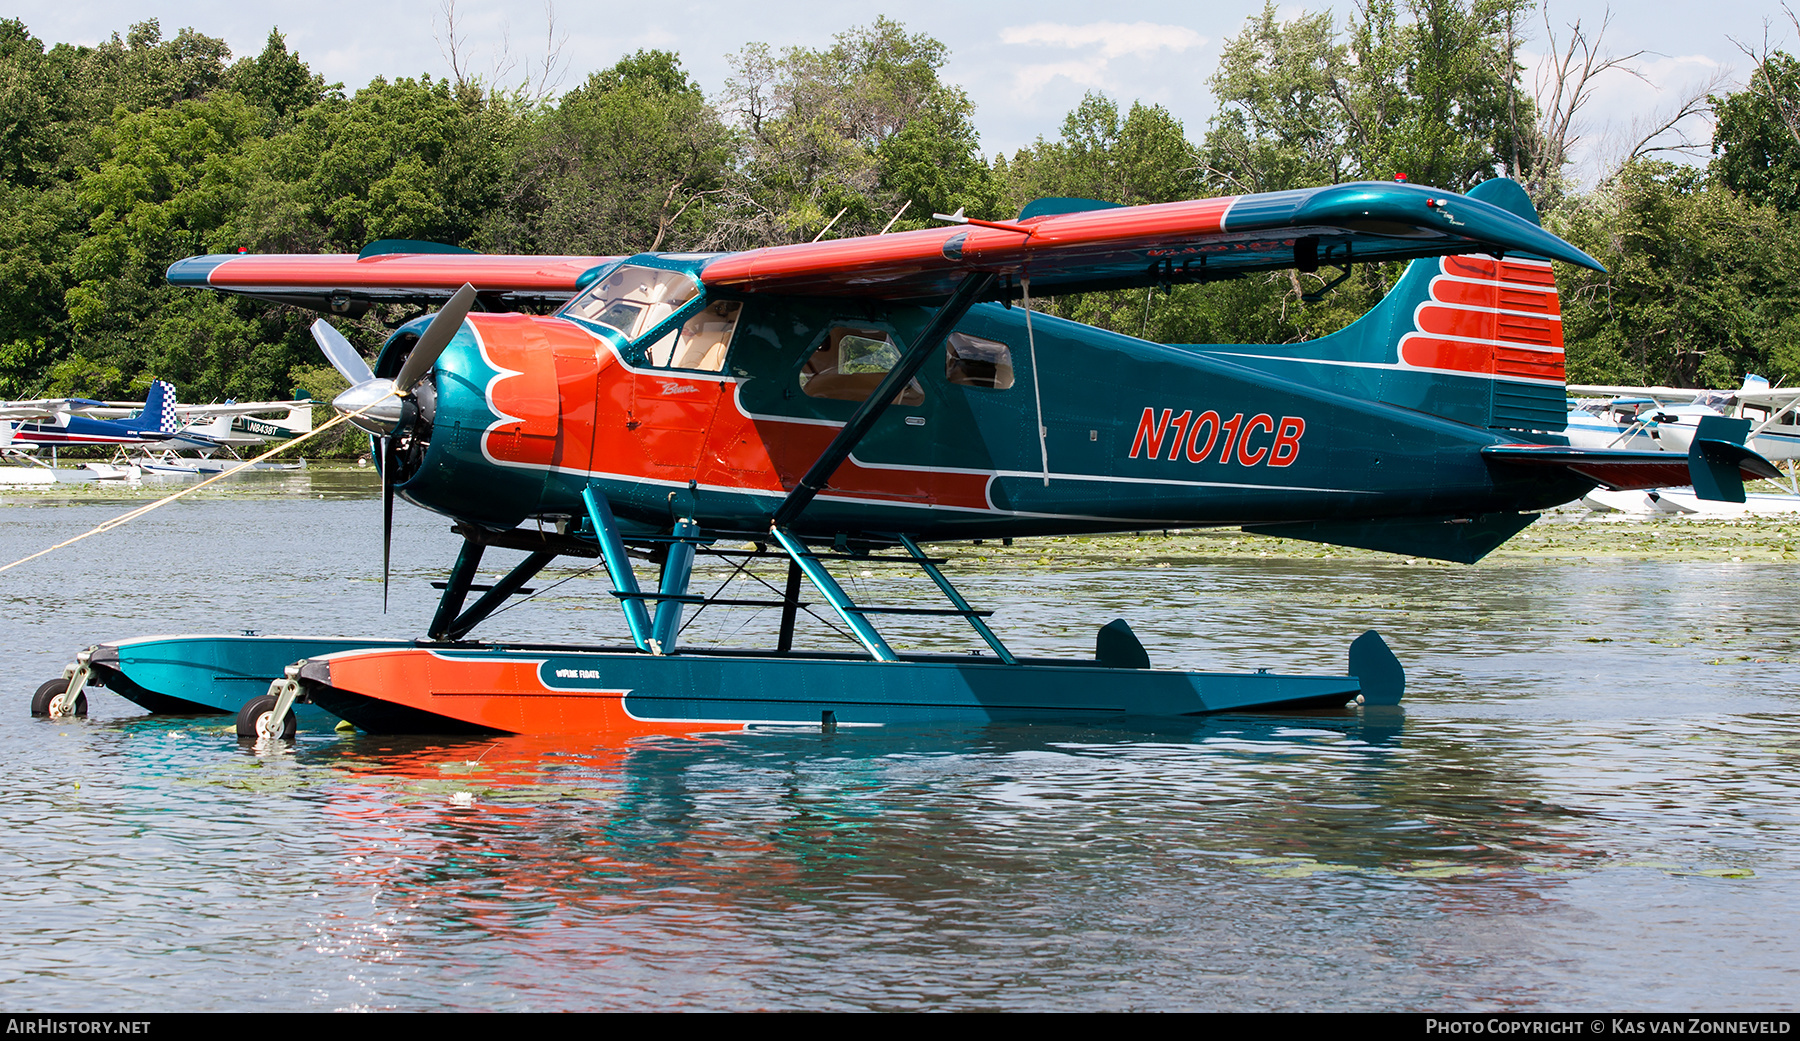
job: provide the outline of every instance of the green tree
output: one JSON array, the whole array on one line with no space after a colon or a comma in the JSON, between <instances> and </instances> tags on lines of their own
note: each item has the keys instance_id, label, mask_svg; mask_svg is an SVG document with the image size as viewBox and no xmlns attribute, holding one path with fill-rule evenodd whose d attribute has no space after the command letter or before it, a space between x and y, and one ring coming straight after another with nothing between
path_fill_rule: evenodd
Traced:
<instances>
[{"instance_id":1,"label":"green tree","mask_svg":"<svg viewBox=\"0 0 1800 1041\"><path fill-rule=\"evenodd\" d=\"M232 65L224 81L225 85L243 96L247 101L269 112L272 127L278 127L291 118L325 99L327 89L322 77L312 72L298 55L287 50L284 37L278 30L271 29L263 51L254 59L246 58Z\"/></svg>"},{"instance_id":2,"label":"green tree","mask_svg":"<svg viewBox=\"0 0 1800 1041\"><path fill-rule=\"evenodd\" d=\"M223 363L198 364L191 341L198 331L190 320L177 336L158 336L173 310L187 316L209 314L217 324L233 311L229 301L217 298L210 307L200 306L164 284L163 271L171 259L221 250L220 232L242 209L252 174L246 147L262 121L238 94L221 93L204 100L184 100L169 108L119 112L116 121L98 131L100 162L80 179L75 192L88 226L70 261L74 283L65 294L70 336L80 355L128 374L146 370L182 383L217 385L227 374ZM226 321L212 336L243 332Z\"/></svg>"},{"instance_id":3,"label":"green tree","mask_svg":"<svg viewBox=\"0 0 1800 1041\"><path fill-rule=\"evenodd\" d=\"M609 255L661 249L687 249L702 246L710 234L735 157L733 137L672 53L642 50L590 78L521 130L506 173L510 197L485 222L484 241L502 251Z\"/></svg>"},{"instance_id":4,"label":"green tree","mask_svg":"<svg viewBox=\"0 0 1800 1041\"><path fill-rule=\"evenodd\" d=\"M900 216L896 228L925 227L934 209L965 207L973 216L993 216L997 196L971 120L972 106L963 92L938 81L947 50L942 43L884 18L841 34L827 50L789 48L777 59L764 44L749 45L733 59L734 73L725 93L748 137L736 217L727 227L722 245L758 245L809 239L829 229L834 236L876 233Z\"/></svg>"},{"instance_id":5,"label":"green tree","mask_svg":"<svg viewBox=\"0 0 1800 1041\"><path fill-rule=\"evenodd\" d=\"M1529 0L1409 0L1403 9L1393 0L1364 0L1339 35L1328 13L1304 14L1284 24L1271 3L1226 44L1212 85L1222 105L1208 132L1205 152L1214 185L1229 189L1262 191L1355 179L1385 180L1402 173L1415 182L1462 191L1514 164L1519 133L1531 126L1532 102L1519 88L1513 24Z\"/></svg>"},{"instance_id":6,"label":"green tree","mask_svg":"<svg viewBox=\"0 0 1800 1041\"><path fill-rule=\"evenodd\" d=\"M1713 100L1716 121L1711 169L1724 185L1756 202L1772 205L1786 212L1800 211L1800 61L1779 50L1759 62L1744 90Z\"/></svg>"},{"instance_id":7,"label":"green tree","mask_svg":"<svg viewBox=\"0 0 1800 1041\"><path fill-rule=\"evenodd\" d=\"M1608 271L1559 270L1570 381L1735 388L1748 370L1774 377L1800 377L1800 292L1788 276L1800 256L1800 234L1791 215L1749 199L1693 168L1639 160L1564 212L1555 229L1606 265Z\"/></svg>"},{"instance_id":8,"label":"green tree","mask_svg":"<svg viewBox=\"0 0 1800 1041\"><path fill-rule=\"evenodd\" d=\"M1031 148L1018 151L1004 170L1009 201L1015 212L1033 198L1056 196L1088 198L1128 205L1173 201L1196 197L1201 189L1198 160L1181 123L1161 107L1135 103L1122 118L1117 104L1102 94L1090 92L1065 119L1059 139L1050 141L1040 138Z\"/></svg>"},{"instance_id":9,"label":"green tree","mask_svg":"<svg viewBox=\"0 0 1800 1041\"><path fill-rule=\"evenodd\" d=\"M1217 70L1208 83L1221 107L1205 138L1206 178L1210 189L1225 192L1264 192L1308 187L1341 180L1345 172L1345 115L1336 94L1338 72L1346 61L1329 13L1304 14L1284 23L1272 1L1236 35L1225 42Z\"/></svg>"}]
</instances>

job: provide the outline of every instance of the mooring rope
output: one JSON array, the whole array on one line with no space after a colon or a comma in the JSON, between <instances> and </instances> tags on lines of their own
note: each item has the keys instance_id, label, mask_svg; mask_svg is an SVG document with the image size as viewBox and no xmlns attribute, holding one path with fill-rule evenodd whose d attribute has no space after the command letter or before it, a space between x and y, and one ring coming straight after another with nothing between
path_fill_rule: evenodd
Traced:
<instances>
[{"instance_id":1,"label":"mooring rope","mask_svg":"<svg viewBox=\"0 0 1800 1041\"><path fill-rule=\"evenodd\" d=\"M71 545L91 536L115 529L214 482L222 480L258 463L309 440L347 421L362 415L396 394L391 392L355 412L342 414L308 433L288 441L252 459L158 500L111 519L85 532L52 546L0 567L2 572Z\"/></svg>"}]
</instances>

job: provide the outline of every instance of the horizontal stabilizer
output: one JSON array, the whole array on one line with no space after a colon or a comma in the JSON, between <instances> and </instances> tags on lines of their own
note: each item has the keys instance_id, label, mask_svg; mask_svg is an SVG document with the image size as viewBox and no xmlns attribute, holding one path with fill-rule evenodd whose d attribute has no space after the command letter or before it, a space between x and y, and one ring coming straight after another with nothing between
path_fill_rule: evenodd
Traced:
<instances>
[{"instance_id":1,"label":"horizontal stabilizer","mask_svg":"<svg viewBox=\"0 0 1800 1041\"><path fill-rule=\"evenodd\" d=\"M1781 475L1772 463L1734 441L1696 437L1694 449L1686 457L1666 452L1528 444L1491 445L1482 449L1482 456L1494 467L1524 469L1563 468L1616 491L1693 485L1700 498L1744 502L1743 480L1774 479ZM1718 433L1718 428L1705 425L1703 431ZM1735 485L1737 498L1729 498Z\"/></svg>"},{"instance_id":2,"label":"horizontal stabilizer","mask_svg":"<svg viewBox=\"0 0 1800 1041\"><path fill-rule=\"evenodd\" d=\"M1744 474L1749 473L1754 477L1777 478L1781 475L1770 463L1744 445L1752 423L1747 419L1731 419L1720 416L1704 416L1699 421L1688 455L1691 483L1698 498L1707 500L1745 503Z\"/></svg>"},{"instance_id":3,"label":"horizontal stabilizer","mask_svg":"<svg viewBox=\"0 0 1800 1041\"><path fill-rule=\"evenodd\" d=\"M1244 532L1472 564L1476 562L1537 519L1538 514L1496 513L1472 518L1411 518L1254 525L1244 525Z\"/></svg>"}]
</instances>

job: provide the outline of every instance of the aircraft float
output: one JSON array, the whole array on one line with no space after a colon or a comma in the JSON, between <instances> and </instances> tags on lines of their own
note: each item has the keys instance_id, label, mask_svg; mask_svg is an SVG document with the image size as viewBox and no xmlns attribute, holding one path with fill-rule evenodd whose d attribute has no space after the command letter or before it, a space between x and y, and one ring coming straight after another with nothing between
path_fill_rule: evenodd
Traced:
<instances>
[{"instance_id":1,"label":"aircraft float","mask_svg":"<svg viewBox=\"0 0 1800 1041\"><path fill-rule=\"evenodd\" d=\"M1342 675L1156 670L1124 621L1099 627L1093 657L1056 661L1016 656L937 565L932 542L1212 526L1472 563L1554 506L1590 490L1691 483L1709 497L1743 499L1743 480L1776 472L1743 444L1742 421L1708 419L1685 454L1571 447L1566 439L1563 343L1552 262L1599 265L1543 228L1520 186L1499 178L1462 195L1410 184L1371 182L1128 208L1087 200L1039 200L1008 222L944 215L945 227L719 254L651 253L628 257L498 257L411 243L376 243L359 256L212 255L173 263L169 281L352 316L381 301L442 306L397 328L372 366L323 318L314 335L351 387L334 403L376 439L388 543L394 496L449 517L464 541L427 632L417 639L198 636L115 641L90 648L33 700L39 712L78 712L85 685L100 683L153 711L237 711L240 735L293 734L292 704L305 700L369 732L494 732L630 736L800 725L829 728L929 721L1078 720L1399 703L1405 672L1377 633L1355 639ZM1308 272L1402 259L1411 263L1387 297L1354 325L1314 341L1277 345L1163 345L1054 318L1033 309L1046 294L1168 286L1295 268ZM631 638L628 646L546 646L472 640L471 631L559 556L602 562ZM778 617L772 646L759 650L683 646L682 617L710 602L764 607ZM691 592L696 554L787 562L786 590L758 601ZM941 609L858 602L831 572L875 566L915 569L944 593ZM879 623L898 612L966 621L980 650L959 655L896 652ZM795 649L794 624L807 586L855 643L842 654ZM523 550L525 559L489 586L474 581L486 549Z\"/></svg>"}]
</instances>

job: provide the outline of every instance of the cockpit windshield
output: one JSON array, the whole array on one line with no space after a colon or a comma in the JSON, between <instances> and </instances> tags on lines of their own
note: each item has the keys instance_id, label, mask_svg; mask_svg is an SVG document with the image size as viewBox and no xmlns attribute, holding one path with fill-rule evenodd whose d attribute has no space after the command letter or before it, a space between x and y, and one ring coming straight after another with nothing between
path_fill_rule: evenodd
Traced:
<instances>
[{"instance_id":1,"label":"cockpit windshield","mask_svg":"<svg viewBox=\"0 0 1800 1041\"><path fill-rule=\"evenodd\" d=\"M598 323L614 329L631 341L649 331L698 294L698 283L690 276L681 272L627 265L620 267L593 285L563 308L560 314Z\"/></svg>"}]
</instances>

